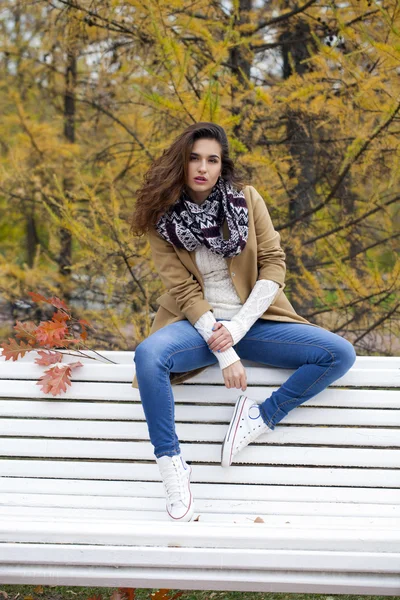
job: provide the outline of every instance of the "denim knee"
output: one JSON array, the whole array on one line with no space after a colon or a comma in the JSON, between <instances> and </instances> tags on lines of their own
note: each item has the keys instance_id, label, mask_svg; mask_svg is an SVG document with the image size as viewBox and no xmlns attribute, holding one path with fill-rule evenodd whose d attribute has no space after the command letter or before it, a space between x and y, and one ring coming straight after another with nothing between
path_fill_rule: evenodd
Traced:
<instances>
[{"instance_id":1,"label":"denim knee","mask_svg":"<svg viewBox=\"0 0 400 600\"><path fill-rule=\"evenodd\" d=\"M336 358L337 369L341 372L342 375L346 373L353 365L356 359L356 352L354 347L349 341L343 338L341 343L335 352Z\"/></svg>"},{"instance_id":2,"label":"denim knee","mask_svg":"<svg viewBox=\"0 0 400 600\"><path fill-rule=\"evenodd\" d=\"M152 350L152 348L151 344L148 344L148 338L147 338L140 343L139 343L135 350L134 358L134 362L136 363L144 360L148 360L149 356L149 354Z\"/></svg>"},{"instance_id":3,"label":"denim knee","mask_svg":"<svg viewBox=\"0 0 400 600\"><path fill-rule=\"evenodd\" d=\"M137 368L140 365L146 366L150 365L155 366L165 365L170 352L166 346L163 351L162 351L158 345L154 343L150 336L138 345L135 351L134 360Z\"/></svg>"}]
</instances>

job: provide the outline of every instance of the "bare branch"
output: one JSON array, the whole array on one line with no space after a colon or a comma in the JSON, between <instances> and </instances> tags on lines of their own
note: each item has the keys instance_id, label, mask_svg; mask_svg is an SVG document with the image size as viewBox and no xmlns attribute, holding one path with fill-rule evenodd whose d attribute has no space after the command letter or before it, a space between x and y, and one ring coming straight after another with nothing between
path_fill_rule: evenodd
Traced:
<instances>
[{"instance_id":1,"label":"bare branch","mask_svg":"<svg viewBox=\"0 0 400 600\"><path fill-rule=\"evenodd\" d=\"M377 206L369 211L364 213L357 218L349 221L344 224L337 227L319 235L302 242L303 246L311 244L321 239L325 238L351 226L355 225L362 221L371 215L379 211L400 199L400 195L395 197L386 203L382 205Z\"/></svg>"},{"instance_id":2,"label":"bare branch","mask_svg":"<svg viewBox=\"0 0 400 600\"><path fill-rule=\"evenodd\" d=\"M300 215L284 224L275 226L277 230L282 230L292 226L307 217L317 212L327 205L333 198L336 192L342 183L345 177L352 167L364 153L379 134L387 128L394 119L400 108L400 101L395 109L385 122L375 128L375 130L365 142L361 145L360 149L356 152L352 159L341 171L337 179L326 198L326 199L316 206L311 209L305 211Z\"/></svg>"}]
</instances>

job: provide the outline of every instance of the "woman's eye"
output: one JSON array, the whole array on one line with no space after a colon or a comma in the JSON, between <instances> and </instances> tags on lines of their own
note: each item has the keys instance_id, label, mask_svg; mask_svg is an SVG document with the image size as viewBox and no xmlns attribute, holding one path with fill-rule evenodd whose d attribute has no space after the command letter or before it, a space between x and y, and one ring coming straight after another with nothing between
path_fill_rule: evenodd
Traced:
<instances>
[{"instance_id":1,"label":"woman's eye","mask_svg":"<svg viewBox=\"0 0 400 600\"><path fill-rule=\"evenodd\" d=\"M211 162L216 163L217 161L218 160L212 159L211 158ZM197 157L191 157L191 160L197 160Z\"/></svg>"}]
</instances>

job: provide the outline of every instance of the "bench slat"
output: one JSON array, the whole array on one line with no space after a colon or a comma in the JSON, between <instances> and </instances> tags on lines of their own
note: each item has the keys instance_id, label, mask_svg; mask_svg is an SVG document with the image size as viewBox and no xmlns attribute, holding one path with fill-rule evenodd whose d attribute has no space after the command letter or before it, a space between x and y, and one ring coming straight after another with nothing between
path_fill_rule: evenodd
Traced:
<instances>
[{"instance_id":1,"label":"bench slat","mask_svg":"<svg viewBox=\"0 0 400 600\"><path fill-rule=\"evenodd\" d=\"M376 368L383 366L386 368L400 368L400 356L357 356L355 366L368 369L371 367ZM108 350L98 349L97 352L109 359L119 364L132 364L135 353L133 350L124 351L118 350L112 351ZM18 359L18 363L34 363L34 359L41 357L36 351L28 352L24 357ZM97 361L84 357L78 357L85 364L97 364ZM6 361L1 354L2 348L0 345L0 363L9 364L16 361ZM85 354L92 357L96 357L96 350L85 350ZM73 361L78 358L67 354L64 359ZM250 366L257 366L259 363L252 361L245 361ZM106 362L103 364L111 364Z\"/></svg>"},{"instance_id":2,"label":"bench slat","mask_svg":"<svg viewBox=\"0 0 400 600\"><path fill-rule=\"evenodd\" d=\"M210 510L201 513L197 511L202 523L219 524L242 524L253 523L256 517L262 518L266 527L287 530L304 529L311 524L315 528L329 530L351 530L367 528L371 530L397 530L400 539L400 525L397 517L348 516L339 515L298 515L294 514L282 515L274 515L254 512L244 513L238 513L234 511L227 513L217 513ZM0 506L0 521L8 520L19 523L42 522L46 523L54 521L66 523L70 521L86 523L103 523L143 521L147 520L165 522L165 505L158 510L146 510L146 501L143 501L140 511L128 510L75 509L71 508L49 507Z\"/></svg>"},{"instance_id":3,"label":"bench slat","mask_svg":"<svg viewBox=\"0 0 400 600\"><path fill-rule=\"evenodd\" d=\"M368 502L381 507L394 504L400 505L400 489L371 488L341 487L319 487L315 485L305 486L300 485L290 487L270 484L262 486L249 483L242 485L215 482L211 484L194 482L191 486L195 499L216 500L236 500L245 501L249 499L282 505L293 502L301 510L301 514L309 514L309 510L314 502L328 504L333 502L336 506L346 508L348 504L352 510ZM72 505L76 496L84 496L87 502L96 502L99 497L124 502L133 498L165 498L161 481L121 481L93 480L89 481L72 479L63 480L56 477L51 479L33 478L29 477L3 477L2 482L2 492L38 495L38 501L45 501L47 495L65 495L71 498Z\"/></svg>"},{"instance_id":4,"label":"bench slat","mask_svg":"<svg viewBox=\"0 0 400 600\"><path fill-rule=\"evenodd\" d=\"M157 527L150 527L151 521L115 521L104 520L92 521L76 519L56 520L22 520L18 518L11 520L0 516L0 542L76 543L85 544L112 544L133 546L137 545L193 547L193 535L197 546L202 548L281 549L320 550L378 552L398 552L400 540L400 527L396 527L394 518L392 527L374 528L375 518L348 518L347 523L339 527L332 527L328 524L334 517L328 518L326 527L314 527L315 517L308 516L304 523L304 528L294 526L279 517L282 523L279 527L265 523L230 523L228 528L225 523L213 522L202 523L194 521L187 523L157 522Z\"/></svg>"},{"instance_id":5,"label":"bench slat","mask_svg":"<svg viewBox=\"0 0 400 600\"><path fill-rule=\"evenodd\" d=\"M317 453L314 448L285 446L281 447L270 446L266 449L258 439L256 444L246 447L241 454L240 460L244 463L253 463L267 465L310 465L344 467L353 467L358 466L365 467L400 468L400 450L353 448L318 448ZM79 441L42 439L34 440L9 439L3 438L1 446L2 456L28 457L73 458L147 460L154 460L153 452L147 442L122 442ZM201 445L196 446L192 444L185 447L185 455L189 461L205 462L210 463L220 462L220 445L214 445L208 444L206 449Z\"/></svg>"},{"instance_id":6,"label":"bench slat","mask_svg":"<svg viewBox=\"0 0 400 600\"><path fill-rule=\"evenodd\" d=\"M113 587L117 586L156 589L161 588L233 591L303 593L383 595L399 595L400 587L400 576L396 574L339 573L300 571L264 571L254 570L240 571L233 569L203 570L199 569L194 575L192 571L183 569L131 568L127 567L123 570L110 567L51 566L33 565L26 566L10 565L0 566L0 583L27 584L49 582L67 586L94 586Z\"/></svg>"},{"instance_id":7,"label":"bench slat","mask_svg":"<svg viewBox=\"0 0 400 600\"><path fill-rule=\"evenodd\" d=\"M358 427L350 428L314 426L311 437L309 427L303 426L289 427L282 423L277 425L273 433L264 433L252 443L256 446L260 444L273 445L282 444L321 446L338 446L345 445L349 447L399 447L399 437L397 429L374 427L366 428ZM148 431L146 423L133 423L130 429L121 422L114 433L114 423L107 428L101 423L94 422L81 427L79 433L66 427L59 431L55 426L53 432L46 431L47 435L42 438L47 442L49 437L58 438L68 437L72 446L75 438L85 442L81 437L85 436L86 440L95 439L107 439L111 438L117 440L143 440L148 445ZM222 443L226 432L226 425L181 424L177 423L176 428L179 433L181 443L193 441L193 447L196 447L195 441ZM41 437L38 431L31 426L23 428L19 426L20 421L3 425L0 420L1 435L12 439L12 436L29 436L29 443L35 436ZM153 451L151 448L151 456L154 461ZM206 448L202 451L207 452Z\"/></svg>"},{"instance_id":8,"label":"bench slat","mask_svg":"<svg viewBox=\"0 0 400 600\"><path fill-rule=\"evenodd\" d=\"M27 565L34 563L39 555L43 562L50 565L75 563L79 557L84 565L102 566L108 564L108 556L112 554L114 566L125 567L129 566L150 567L157 561L161 568L173 568L177 567L199 569L225 568L242 570L253 569L268 570L280 568L283 553L286 568L308 570L311 564L314 571L323 571L329 569L346 573L351 571L392 573L397 571L399 555L392 553L381 554L375 553L353 552L350 561L348 555L340 552L334 553L325 551L299 550L280 550L259 549L247 554L233 548L226 548L222 556L219 550L214 548L197 549L189 548L150 548L146 546L136 547L97 546L87 547L83 556L80 548L72 545L50 544L45 548L38 544L20 544L6 543L1 548L8 564L20 559L20 564ZM19 551L21 545L24 550L21 557Z\"/></svg>"},{"instance_id":9,"label":"bench slat","mask_svg":"<svg viewBox=\"0 0 400 600\"><path fill-rule=\"evenodd\" d=\"M3 381L2 385L7 386L10 393L7 398L5 387L2 387L2 395L7 399L0 399L0 416L32 416L55 417L54 410L59 417L84 418L131 419L131 407L141 402L139 393L127 384L84 382L76 382L61 396L43 399L39 387L33 382L13 381L15 382ZM398 390L342 389L328 388L307 401L306 406L369 408L391 408L400 409L400 395ZM261 387L257 386L249 387L245 391L217 386L203 386L201 399L195 386L174 386L173 390L174 394L175 404L193 403L198 406L228 405L233 406L239 394L244 393L255 400L260 401L268 397L278 388L274 386ZM98 400L99 402L85 402L85 400ZM80 400L72 403L71 400Z\"/></svg>"},{"instance_id":10,"label":"bench slat","mask_svg":"<svg viewBox=\"0 0 400 600\"><path fill-rule=\"evenodd\" d=\"M233 465L228 469L223 469L219 466L197 464L193 470L193 482L252 483L262 484L313 485L317 482L322 486L383 487L400 487L400 472L394 469L354 468L284 467L286 468L248 466ZM68 461L49 460L45 461L35 460L9 460L5 459L0 461L0 476L5 477L9 476L46 477L93 479L107 479L111 480L120 479L142 481L159 481L159 472L157 464L137 463L102 462Z\"/></svg>"},{"instance_id":11,"label":"bench slat","mask_svg":"<svg viewBox=\"0 0 400 600\"><path fill-rule=\"evenodd\" d=\"M141 422L146 424L143 408L141 404L131 404L130 409L131 413L130 418L131 422L103 421L84 419L75 421L64 418L56 419L0 418L0 435L24 435L60 437L60 435L71 437L103 437L108 432L107 437L127 437L128 431L132 436L132 432ZM277 428L289 425L343 425L350 428L351 426L400 427L400 410L380 409L333 408L311 407L305 403L289 413L282 422L277 424ZM175 417L176 425L184 432L188 425L195 423L200 427L202 423L225 423L225 430L232 416L234 404L230 406L211 406L207 407L194 405L175 405ZM53 409L53 416L59 416L59 411L56 405ZM98 433L94 436L93 431Z\"/></svg>"},{"instance_id":12,"label":"bench slat","mask_svg":"<svg viewBox=\"0 0 400 600\"><path fill-rule=\"evenodd\" d=\"M365 369L357 369L357 359L355 364L345 375L334 382L334 386L357 386L400 387L400 367L386 368L382 367ZM98 381L121 382L132 382L135 372L135 365L95 363L97 364L87 364L73 371L71 377L72 381ZM265 365L249 366L248 361L242 361L246 371L248 385L281 385L296 370L271 367ZM17 362L4 360L0 363L1 369L1 378L5 380L37 380L44 373L44 368L31 362L27 362L22 366ZM205 373L192 377L190 381L193 384L207 383L224 384L223 376L218 365L212 365ZM66 362L74 362L75 359Z\"/></svg>"},{"instance_id":13,"label":"bench slat","mask_svg":"<svg viewBox=\"0 0 400 600\"><path fill-rule=\"evenodd\" d=\"M97 356L96 352L113 361L120 364L132 364L134 353L134 351L106 350L84 350L85 354L94 358ZM24 355L24 357L18 359L17 363L33 363L36 358L40 358L40 356L35 350ZM93 364L95 361L89 358L83 357L79 357L79 360L86 364ZM67 354L64 359L70 361L78 360L78 358ZM8 363L11 361L5 361L4 357L0 354L0 362ZM0 353L2 349L0 346Z\"/></svg>"},{"instance_id":14,"label":"bench slat","mask_svg":"<svg viewBox=\"0 0 400 600\"><path fill-rule=\"evenodd\" d=\"M346 516L383 517L400 518L400 506L395 504L373 504L325 502L301 502L280 500L279 502L247 500L201 498L196 495L196 510L202 513L234 514L239 515L281 515ZM152 512L165 512L165 498L160 488L158 497L151 497L150 489L147 497L128 497L86 496L54 494L0 493L0 507L43 507L54 508L94 509L104 511L141 511L145 508Z\"/></svg>"},{"instance_id":15,"label":"bench slat","mask_svg":"<svg viewBox=\"0 0 400 600\"><path fill-rule=\"evenodd\" d=\"M116 569L112 567L86 567L72 566L0 565L0 583L28 584L49 582L58 585L71 586L94 586L113 587L117 586L156 589L157 588L263 592L308 593L382 595L399 595L400 587L400 576L396 574L338 573L304 571L265 571L255 570L239 571L235 569L199 570L195 574L189 569L132 568Z\"/></svg>"}]
</instances>

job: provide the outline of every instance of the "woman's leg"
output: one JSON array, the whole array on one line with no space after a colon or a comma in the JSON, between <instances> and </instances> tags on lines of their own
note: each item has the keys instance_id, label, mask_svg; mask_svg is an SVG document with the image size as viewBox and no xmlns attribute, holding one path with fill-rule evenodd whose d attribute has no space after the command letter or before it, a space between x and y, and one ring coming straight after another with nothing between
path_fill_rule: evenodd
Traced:
<instances>
[{"instance_id":1,"label":"woman's leg","mask_svg":"<svg viewBox=\"0 0 400 600\"><path fill-rule=\"evenodd\" d=\"M259 406L261 415L266 424L272 429L292 410L317 394L346 373L355 362L356 353L352 344L344 338L327 330L306 324L270 321L258 319L243 338L236 344L235 349L241 358L276 367L297 369L290 377Z\"/></svg>"},{"instance_id":2,"label":"woman's leg","mask_svg":"<svg viewBox=\"0 0 400 600\"><path fill-rule=\"evenodd\" d=\"M184 372L211 365L218 362L208 347L206 342L187 319L168 325L160 329L148 337L137 346L134 357L138 385L142 404L148 427L150 439L154 447L154 453L157 458L165 455L172 456L180 453L179 443L175 428L174 399L169 376L169 372Z\"/></svg>"}]
</instances>

